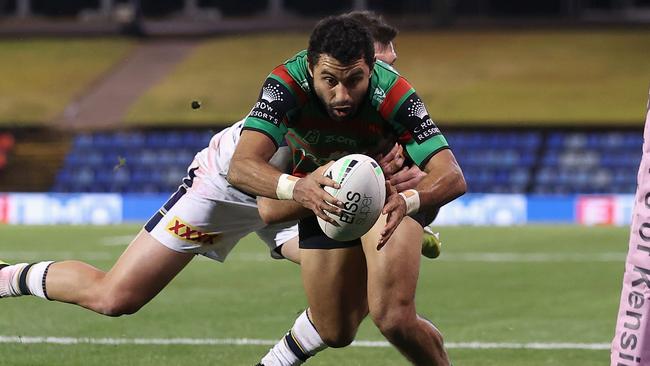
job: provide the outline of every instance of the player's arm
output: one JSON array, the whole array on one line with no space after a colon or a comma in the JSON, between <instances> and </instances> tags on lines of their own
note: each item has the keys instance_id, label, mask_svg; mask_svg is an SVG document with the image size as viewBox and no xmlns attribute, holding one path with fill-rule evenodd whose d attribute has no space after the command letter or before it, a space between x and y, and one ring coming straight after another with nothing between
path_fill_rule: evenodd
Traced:
<instances>
[{"instance_id":1,"label":"player's arm","mask_svg":"<svg viewBox=\"0 0 650 366\"><path fill-rule=\"evenodd\" d=\"M320 174L311 174L303 178L293 176L281 173L277 168L268 163L275 150L275 144L265 134L250 130L243 130L232 159L227 177L228 182L239 189L254 195L285 200L293 200L323 219L336 225L336 221L327 215L326 211L335 214L339 213L342 203L325 191L321 186L329 186L337 189L341 187L335 181Z\"/></svg>"},{"instance_id":2,"label":"player's arm","mask_svg":"<svg viewBox=\"0 0 650 366\"><path fill-rule=\"evenodd\" d=\"M424 168L425 175L415 189L411 189L398 193L393 187L382 212L388 215L386 227L382 231L380 240L378 244L378 248L384 245L404 216L422 212L435 212L445 204L464 194L467 188L463 174L453 154L450 149L443 149L429 159Z\"/></svg>"},{"instance_id":3,"label":"player's arm","mask_svg":"<svg viewBox=\"0 0 650 366\"><path fill-rule=\"evenodd\" d=\"M234 186L253 195L286 200L294 200L328 222L336 223L325 212L338 213L339 208L331 205L343 205L321 187L323 186L339 187L337 183L331 179L320 175L311 175L301 178L283 173L268 162L282 141L287 131L285 124L287 114L298 106L296 94L299 90L292 79L286 76L286 68L279 66L267 78L260 92L257 102L246 119L239 142L232 158L227 178L228 182Z\"/></svg>"},{"instance_id":4,"label":"player's arm","mask_svg":"<svg viewBox=\"0 0 650 366\"><path fill-rule=\"evenodd\" d=\"M444 149L432 156L426 164L424 170L426 174L415 189L418 193L420 202L420 210L436 209L457 198L465 193L467 189L466 183L461 169L450 149Z\"/></svg>"},{"instance_id":5,"label":"player's arm","mask_svg":"<svg viewBox=\"0 0 650 366\"><path fill-rule=\"evenodd\" d=\"M257 198L258 209L261 219L267 224L271 224L299 219L311 215L312 212L297 202L292 200L280 200L259 196ZM317 174L322 175L334 162L332 162L320 167L309 175Z\"/></svg>"},{"instance_id":6,"label":"player's arm","mask_svg":"<svg viewBox=\"0 0 650 366\"><path fill-rule=\"evenodd\" d=\"M265 224L272 224L294 220L309 216L312 212L298 203L292 200L279 200L258 196L257 201L258 209L260 216Z\"/></svg>"},{"instance_id":7,"label":"player's arm","mask_svg":"<svg viewBox=\"0 0 650 366\"><path fill-rule=\"evenodd\" d=\"M276 146L271 139L262 133L250 130L243 130L231 161L227 177L228 182L239 189L254 195L277 198L276 189L277 183L282 173L275 167L268 162L276 150Z\"/></svg>"},{"instance_id":8,"label":"player's arm","mask_svg":"<svg viewBox=\"0 0 650 366\"><path fill-rule=\"evenodd\" d=\"M404 142L405 151L411 160L423 170L426 174L414 189L410 189L397 194L393 186L389 187L387 201L383 212L388 215L386 227L382 230L379 247L383 246L404 216L424 211L435 210L466 192L466 185L462 172L442 133L430 117L423 103L408 82L400 77L392 87L383 103L378 107L382 116L393 123L398 129L402 129L400 140Z\"/></svg>"}]
</instances>

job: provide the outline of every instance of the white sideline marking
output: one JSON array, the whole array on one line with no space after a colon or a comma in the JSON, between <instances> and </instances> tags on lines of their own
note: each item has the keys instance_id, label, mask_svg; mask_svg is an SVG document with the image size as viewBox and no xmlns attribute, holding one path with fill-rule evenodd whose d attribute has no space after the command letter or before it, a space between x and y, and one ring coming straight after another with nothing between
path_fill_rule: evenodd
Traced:
<instances>
[{"instance_id":1,"label":"white sideline marking","mask_svg":"<svg viewBox=\"0 0 650 366\"><path fill-rule=\"evenodd\" d=\"M30 262L42 260L67 260L71 259L82 260L106 260L117 259L117 255L107 251L49 251L35 250L33 251L25 250L19 251L0 251L0 259L7 261L12 260L12 263L23 262Z\"/></svg>"},{"instance_id":2,"label":"white sideline marking","mask_svg":"<svg viewBox=\"0 0 650 366\"><path fill-rule=\"evenodd\" d=\"M104 238L101 240L101 244L107 246L122 246L126 247L128 244L132 242L135 237L135 235L123 235L119 236L112 236Z\"/></svg>"},{"instance_id":3,"label":"white sideline marking","mask_svg":"<svg viewBox=\"0 0 650 366\"><path fill-rule=\"evenodd\" d=\"M198 346L205 345L259 345L270 346L275 344L277 340L254 339L248 338L124 338L103 338L49 337L9 336L0 336L0 344L46 344L69 345L89 344L96 345L194 345ZM610 350L610 343L544 343L540 342L524 343L459 342L447 342L446 347L452 349L525 349L548 350ZM359 347L382 348L391 347L387 341L369 341L361 340L352 342L352 346Z\"/></svg>"},{"instance_id":4,"label":"white sideline marking","mask_svg":"<svg viewBox=\"0 0 650 366\"><path fill-rule=\"evenodd\" d=\"M512 263L582 263L603 262L624 263L626 254L621 252L583 253L546 253L542 252L530 253L502 252L445 253L444 248L441 256L433 261L454 262ZM31 261L44 260L64 260L68 259L87 260L117 260L118 254L104 250L84 251L61 251L21 250L19 251L0 251L0 259L9 260ZM254 253L244 252L235 252L228 256L226 262L274 262L268 252L258 252ZM212 261L201 255L197 258ZM116 246L122 244L108 244L103 245Z\"/></svg>"},{"instance_id":5,"label":"white sideline marking","mask_svg":"<svg viewBox=\"0 0 650 366\"><path fill-rule=\"evenodd\" d=\"M546 253L542 252L530 253L504 252L500 253L496 252L456 253L445 253L444 247L441 256L436 260L456 262L551 262L624 262L626 254L622 252L584 253Z\"/></svg>"}]
</instances>

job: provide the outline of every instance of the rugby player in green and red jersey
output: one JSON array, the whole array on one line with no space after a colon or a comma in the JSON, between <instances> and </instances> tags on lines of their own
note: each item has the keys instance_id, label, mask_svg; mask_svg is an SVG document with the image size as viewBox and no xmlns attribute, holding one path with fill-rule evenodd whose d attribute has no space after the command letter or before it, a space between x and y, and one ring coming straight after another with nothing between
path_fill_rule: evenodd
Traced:
<instances>
[{"instance_id":1,"label":"rugby player in green and red jersey","mask_svg":"<svg viewBox=\"0 0 650 366\"><path fill-rule=\"evenodd\" d=\"M462 173L441 132L431 119L424 105L408 82L389 66L375 62L372 38L365 27L350 17L329 17L318 23L310 38L309 48L273 70L264 83L258 101L247 118L228 173L228 181L238 188L259 196L293 201L305 209L295 209L295 215L300 217L299 228L301 271L310 311L304 314L300 329L312 342L298 344L286 341L296 357L273 361L279 364L299 364L324 345L341 348L352 342L361 321L368 312L380 331L408 360L417 365L449 365L441 334L432 324L417 315L414 301L418 275L422 232L439 207L463 194L467 188ZM341 203L323 190L322 186L338 187L337 183L326 177L309 173L321 166L350 153L378 154L386 151L395 141L399 142L410 159L427 173L415 189L398 194L387 181L388 194L382 215L375 226L359 240L338 242L326 237L317 224L316 216L332 222L325 212L340 213ZM293 175L283 174L267 162L285 138L293 154Z\"/></svg>"},{"instance_id":2,"label":"rugby player in green and red jersey","mask_svg":"<svg viewBox=\"0 0 650 366\"><path fill-rule=\"evenodd\" d=\"M367 27L373 37L376 60L381 61L393 67L398 57L393 42L398 33L397 29L386 23L380 15L370 11L353 11L342 15L353 18ZM406 161L401 145L395 144L394 148L387 154L381 154L376 157L383 170L385 175L398 192L404 191L415 187L426 174L416 165ZM258 206L261 218L268 224L278 224L286 221L282 208L278 206L279 201L261 197L258 200ZM434 233L430 226L425 226L422 243L422 254L429 258L437 258L441 252L441 242L438 233ZM295 262L299 262L298 242L297 238L288 241L276 249L283 256Z\"/></svg>"}]
</instances>

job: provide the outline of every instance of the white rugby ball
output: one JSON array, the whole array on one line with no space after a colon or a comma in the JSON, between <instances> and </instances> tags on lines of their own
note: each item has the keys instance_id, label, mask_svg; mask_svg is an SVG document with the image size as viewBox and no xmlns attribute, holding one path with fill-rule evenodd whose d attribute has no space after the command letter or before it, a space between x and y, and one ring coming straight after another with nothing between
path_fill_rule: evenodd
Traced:
<instances>
[{"instance_id":1,"label":"white rugby ball","mask_svg":"<svg viewBox=\"0 0 650 366\"><path fill-rule=\"evenodd\" d=\"M325 187L326 191L345 204L340 215L326 213L336 220L339 225L338 227L317 217L320 227L327 236L338 241L350 241L361 237L374 225L380 215L385 202L386 191L384 174L379 165L374 159L362 154L350 154L339 159L327 169L324 174L340 184L340 188Z\"/></svg>"}]
</instances>

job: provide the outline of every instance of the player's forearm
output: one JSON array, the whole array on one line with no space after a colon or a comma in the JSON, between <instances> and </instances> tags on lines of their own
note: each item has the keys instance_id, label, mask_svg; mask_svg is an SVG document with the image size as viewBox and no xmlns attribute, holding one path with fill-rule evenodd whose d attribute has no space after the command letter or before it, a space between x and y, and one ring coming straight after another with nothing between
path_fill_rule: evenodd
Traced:
<instances>
[{"instance_id":1,"label":"player's forearm","mask_svg":"<svg viewBox=\"0 0 650 366\"><path fill-rule=\"evenodd\" d=\"M258 197L257 201L258 205L258 210L263 221L267 224L271 224L295 220L311 215L313 215L313 212L303 207L303 206L292 200L277 200L264 197Z\"/></svg>"},{"instance_id":2,"label":"player's forearm","mask_svg":"<svg viewBox=\"0 0 650 366\"><path fill-rule=\"evenodd\" d=\"M456 169L451 169L442 175L435 175L429 174L422 179L416 188L419 194L420 204L421 210L439 208L464 194L467 189L465 179L460 169L456 164Z\"/></svg>"},{"instance_id":3,"label":"player's forearm","mask_svg":"<svg viewBox=\"0 0 650 366\"><path fill-rule=\"evenodd\" d=\"M428 209L438 208L460 196L466 192L467 188L463 174L451 150L443 150L432 157L425 168L426 175L416 187L419 195L419 204L422 209Z\"/></svg>"},{"instance_id":4,"label":"player's forearm","mask_svg":"<svg viewBox=\"0 0 650 366\"><path fill-rule=\"evenodd\" d=\"M278 180L281 174L277 169L268 163L260 159L250 158L246 157L238 158L234 156L231 162L227 177L227 181L238 189L257 196L261 196L273 198L277 198L276 191Z\"/></svg>"}]
</instances>

